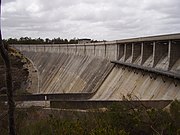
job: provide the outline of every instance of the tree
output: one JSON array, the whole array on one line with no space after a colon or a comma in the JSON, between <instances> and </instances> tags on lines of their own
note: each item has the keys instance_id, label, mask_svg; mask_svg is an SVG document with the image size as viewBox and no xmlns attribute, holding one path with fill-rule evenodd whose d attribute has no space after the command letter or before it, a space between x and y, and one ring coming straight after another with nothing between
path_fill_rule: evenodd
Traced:
<instances>
[{"instance_id":1,"label":"tree","mask_svg":"<svg viewBox=\"0 0 180 135\"><path fill-rule=\"evenodd\" d=\"M13 98L13 92L12 81L11 66L9 57L7 49L6 50L2 41L1 26L0 27L0 52L4 62L6 69L6 83L7 91L8 107L8 114L9 130L9 135L15 135L15 125L14 118L15 104ZM1 0L0 1L0 16L1 14ZM1 15L0 18L1 20Z\"/></svg>"}]
</instances>

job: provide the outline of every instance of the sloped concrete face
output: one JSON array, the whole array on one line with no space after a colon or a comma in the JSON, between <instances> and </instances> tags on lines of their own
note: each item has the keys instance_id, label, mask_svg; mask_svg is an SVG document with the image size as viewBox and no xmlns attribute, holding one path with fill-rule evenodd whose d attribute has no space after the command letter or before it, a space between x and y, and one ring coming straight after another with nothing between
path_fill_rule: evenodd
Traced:
<instances>
[{"instance_id":1,"label":"sloped concrete face","mask_svg":"<svg viewBox=\"0 0 180 135\"><path fill-rule=\"evenodd\" d=\"M140 71L129 69L124 69L120 66L116 66L109 75L105 81L101 86L98 91L94 96L92 99L105 100L121 100L125 98L127 99L140 100L167 100L180 99L180 86L175 83L180 83L179 81L175 82L174 81L173 79L167 78L163 78L160 76L151 76L147 73Z\"/></svg>"},{"instance_id":2,"label":"sloped concrete face","mask_svg":"<svg viewBox=\"0 0 180 135\"><path fill-rule=\"evenodd\" d=\"M79 55L72 55L64 53L60 53L36 52L28 52L24 51L23 54L33 61L38 70L39 80L39 90L37 90L37 93L75 93L84 92L82 93L92 92L96 91L106 76L111 70L113 66L109 61L105 59L101 59L94 57L85 56Z\"/></svg>"}]
</instances>

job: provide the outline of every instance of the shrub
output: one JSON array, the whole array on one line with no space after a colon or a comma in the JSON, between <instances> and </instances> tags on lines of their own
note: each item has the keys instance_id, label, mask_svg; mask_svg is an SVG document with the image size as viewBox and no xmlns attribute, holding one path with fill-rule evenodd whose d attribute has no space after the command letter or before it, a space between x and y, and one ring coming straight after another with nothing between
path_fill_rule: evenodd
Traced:
<instances>
[{"instance_id":1,"label":"shrub","mask_svg":"<svg viewBox=\"0 0 180 135\"><path fill-rule=\"evenodd\" d=\"M147 109L143 107L138 108L131 106L126 105L128 104L120 105L113 105L107 109L109 111L103 112L85 112L87 113L78 112L68 115L66 111L65 112L57 111L57 113L49 112L45 115L43 109L39 108L33 107L26 109L16 109L16 126L18 135L51 135L49 134L58 135L101 135L149 135L156 134L175 135L180 133L180 102L176 100L172 103L170 107L169 112L165 110L161 109ZM1 130L3 135L7 135L7 129L1 125ZM7 123L5 119L2 124Z\"/></svg>"}]
</instances>

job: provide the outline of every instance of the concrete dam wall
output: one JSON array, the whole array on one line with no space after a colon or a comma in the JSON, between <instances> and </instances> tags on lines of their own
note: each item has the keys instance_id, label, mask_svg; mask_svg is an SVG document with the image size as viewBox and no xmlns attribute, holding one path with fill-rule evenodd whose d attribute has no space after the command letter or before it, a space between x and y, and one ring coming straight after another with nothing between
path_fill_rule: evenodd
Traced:
<instances>
[{"instance_id":1,"label":"concrete dam wall","mask_svg":"<svg viewBox=\"0 0 180 135\"><path fill-rule=\"evenodd\" d=\"M112 100L117 99L121 99L126 98L134 100L142 99L147 100L157 100L161 99L165 100L172 99L180 99L180 88L179 81L177 86L174 84L173 79L168 78L164 78L165 82L161 76L155 76L155 78L151 77L152 76L147 73L143 73L140 71L135 71L131 69L124 69L121 67L117 65L112 71L108 77L102 85L98 91L93 97L92 99L96 99L105 100L110 99Z\"/></svg>"},{"instance_id":2,"label":"concrete dam wall","mask_svg":"<svg viewBox=\"0 0 180 135\"><path fill-rule=\"evenodd\" d=\"M72 55L64 53L40 52L24 52L26 51L22 52L30 59L33 61L38 71L39 77L39 90L37 90L37 93L77 93L81 92L85 93L92 92L96 91L109 73L112 70L113 64L109 62L109 61L105 59L101 59L94 57L85 56L77 55Z\"/></svg>"},{"instance_id":3,"label":"concrete dam wall","mask_svg":"<svg viewBox=\"0 0 180 135\"><path fill-rule=\"evenodd\" d=\"M167 35L150 37L129 39L123 40L118 40L110 42L106 42L82 44L36 45L14 45L12 46L21 51L27 57L32 60L38 71L39 79L39 89L37 89L37 93L93 93L91 100L120 100L124 98L149 100L158 99L180 99L180 34L175 34L171 35Z\"/></svg>"}]
</instances>

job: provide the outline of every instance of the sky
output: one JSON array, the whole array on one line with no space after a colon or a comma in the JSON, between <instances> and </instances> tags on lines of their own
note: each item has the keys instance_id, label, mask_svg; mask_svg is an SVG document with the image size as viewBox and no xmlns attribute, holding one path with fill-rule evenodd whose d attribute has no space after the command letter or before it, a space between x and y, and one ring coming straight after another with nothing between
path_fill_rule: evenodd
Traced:
<instances>
[{"instance_id":1,"label":"sky","mask_svg":"<svg viewBox=\"0 0 180 135\"><path fill-rule=\"evenodd\" d=\"M176 33L180 33L180 0L2 0L2 17L1 21L3 38L13 38L26 37L24 36L35 38L41 37L42 38L51 38L58 37L70 39L75 38L88 38L96 40L118 40L127 38L138 37L142 37L152 35L158 35Z\"/></svg>"}]
</instances>

